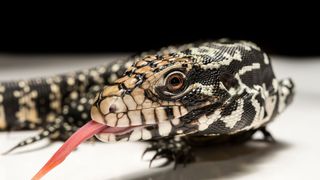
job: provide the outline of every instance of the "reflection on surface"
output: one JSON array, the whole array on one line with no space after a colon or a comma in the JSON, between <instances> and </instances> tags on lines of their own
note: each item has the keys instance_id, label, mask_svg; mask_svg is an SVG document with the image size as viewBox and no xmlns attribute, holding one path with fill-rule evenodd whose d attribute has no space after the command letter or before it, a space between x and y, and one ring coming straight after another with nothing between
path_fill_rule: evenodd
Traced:
<instances>
[{"instance_id":1,"label":"reflection on surface","mask_svg":"<svg viewBox=\"0 0 320 180\"><path fill-rule=\"evenodd\" d=\"M122 179L130 179L167 180L175 180L179 179L183 180L188 179L206 179L229 178L235 178L240 175L245 173L249 173L252 171L259 170L258 165L265 161L271 161L274 153L289 147L290 146L282 142L272 143L263 142L258 140L253 140L244 144L226 145L215 146L196 148L194 150L196 157L196 162L188 165L184 169L181 165L175 170L173 170L173 164L169 167L161 169L148 171L148 175L146 172L140 172L133 174L129 174L119 178Z\"/></svg>"}]
</instances>

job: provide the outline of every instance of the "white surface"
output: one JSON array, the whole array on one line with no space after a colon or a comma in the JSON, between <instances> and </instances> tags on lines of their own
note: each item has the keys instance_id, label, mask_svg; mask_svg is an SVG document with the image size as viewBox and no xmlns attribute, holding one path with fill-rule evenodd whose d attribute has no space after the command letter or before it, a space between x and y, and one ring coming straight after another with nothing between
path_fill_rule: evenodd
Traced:
<instances>
[{"instance_id":1,"label":"white surface","mask_svg":"<svg viewBox=\"0 0 320 180\"><path fill-rule=\"evenodd\" d=\"M306 58L291 60L294 58L272 57L275 72L278 77L292 77L297 87L295 100L291 106L268 127L278 142L277 144L268 144L258 141L254 141L241 145L195 149L198 161L184 168L179 168L173 172L172 166L161 169L149 169L147 161L140 160L140 156L147 144L141 143L130 143L108 144L99 143L91 144L83 144L60 165L43 178L48 180L65 179L85 180L126 179L247 179L320 179L319 167L320 157L320 148L319 143L320 129L320 58ZM24 57L0 56L0 79L19 79L25 77L32 77L44 74L48 75L91 66L91 64L102 64L107 59L114 59L120 56L72 57L27 57L28 61L23 61ZM44 164L59 147L62 143L55 143L48 147L28 152L28 150L38 148L46 143L41 143L6 156L0 156L0 180L10 179L30 179ZM7 133L1 132L0 137L0 151L4 151L22 139L36 132L17 132ZM70 58L74 60L66 60Z\"/></svg>"}]
</instances>

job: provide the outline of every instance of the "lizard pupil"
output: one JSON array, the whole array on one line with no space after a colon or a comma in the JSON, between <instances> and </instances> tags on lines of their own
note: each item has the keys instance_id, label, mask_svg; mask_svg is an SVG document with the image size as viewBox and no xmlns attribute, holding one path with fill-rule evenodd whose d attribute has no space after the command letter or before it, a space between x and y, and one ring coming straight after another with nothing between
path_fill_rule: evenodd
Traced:
<instances>
[{"instance_id":1,"label":"lizard pupil","mask_svg":"<svg viewBox=\"0 0 320 180\"><path fill-rule=\"evenodd\" d=\"M170 84L173 86L177 86L181 83L181 79L176 77L175 77L171 79Z\"/></svg>"}]
</instances>

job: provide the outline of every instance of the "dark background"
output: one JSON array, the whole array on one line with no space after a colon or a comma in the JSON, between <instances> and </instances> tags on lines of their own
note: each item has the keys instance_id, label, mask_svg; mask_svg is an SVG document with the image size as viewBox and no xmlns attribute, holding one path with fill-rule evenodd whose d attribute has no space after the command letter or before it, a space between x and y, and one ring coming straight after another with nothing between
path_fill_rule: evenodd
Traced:
<instances>
[{"instance_id":1,"label":"dark background","mask_svg":"<svg viewBox=\"0 0 320 180\"><path fill-rule=\"evenodd\" d=\"M137 52L150 50L173 44L179 44L202 40L211 40L225 38L251 40L259 45L267 52L273 54L293 56L320 56L320 31L318 27L319 20L317 11L302 8L292 9L287 6L281 8L279 12L273 7L263 11L259 9L262 5L257 8L251 7L244 9L238 8L238 11L230 10L224 6L203 5L199 7L192 7L185 8L177 8L169 6L157 9L148 8L136 9L132 8L128 9L117 8L111 5L104 5L102 9L80 10L83 14L78 13L66 15L57 10L46 12L46 10L30 15L31 10L26 13L21 13L16 17L4 18L0 30L0 53L13 54L69 54L80 53L84 54L128 52ZM284 9L291 9L290 13L281 10Z\"/></svg>"}]
</instances>

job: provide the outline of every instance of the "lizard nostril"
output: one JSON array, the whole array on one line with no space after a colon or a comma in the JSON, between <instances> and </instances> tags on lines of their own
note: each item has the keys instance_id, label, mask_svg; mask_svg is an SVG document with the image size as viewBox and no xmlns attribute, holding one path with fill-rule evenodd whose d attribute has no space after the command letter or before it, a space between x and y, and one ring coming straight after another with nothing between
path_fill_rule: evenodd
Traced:
<instances>
[{"instance_id":1,"label":"lizard nostril","mask_svg":"<svg viewBox=\"0 0 320 180\"><path fill-rule=\"evenodd\" d=\"M110 105L109 110L110 113L112 113L116 112L116 108L117 109L115 104L111 104L113 105Z\"/></svg>"}]
</instances>

